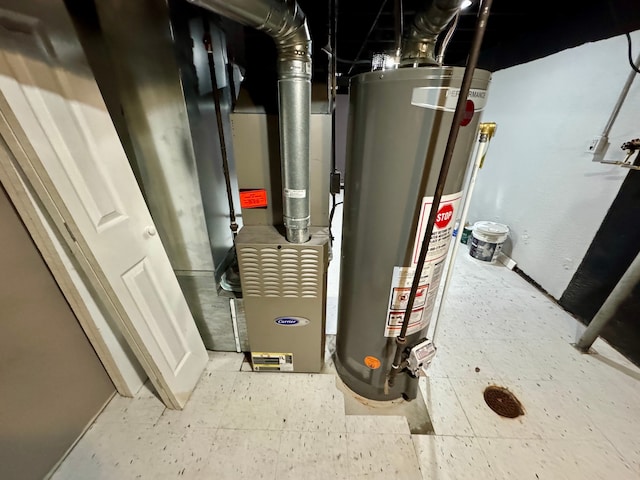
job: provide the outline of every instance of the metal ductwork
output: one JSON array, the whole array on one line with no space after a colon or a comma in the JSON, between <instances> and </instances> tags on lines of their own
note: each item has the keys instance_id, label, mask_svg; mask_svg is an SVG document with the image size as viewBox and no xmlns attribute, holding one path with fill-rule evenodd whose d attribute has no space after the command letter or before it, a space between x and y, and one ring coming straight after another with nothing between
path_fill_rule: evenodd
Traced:
<instances>
[{"instance_id":1,"label":"metal ductwork","mask_svg":"<svg viewBox=\"0 0 640 480\"><path fill-rule=\"evenodd\" d=\"M435 45L438 36L454 18L461 6L463 0L432 0L427 9L422 12L418 13L415 17L410 30L405 38L400 63L400 67L415 67L433 65L438 65L435 53Z\"/></svg>"},{"instance_id":2,"label":"metal ductwork","mask_svg":"<svg viewBox=\"0 0 640 480\"><path fill-rule=\"evenodd\" d=\"M274 39L278 52L278 68L279 116L281 163L283 190L283 212L287 240L292 243L306 243L309 239L310 208L309 189L309 138L311 87L311 39L304 14L295 1L285 0L188 0L192 3L229 18L242 24L265 32Z\"/></svg>"}]
</instances>

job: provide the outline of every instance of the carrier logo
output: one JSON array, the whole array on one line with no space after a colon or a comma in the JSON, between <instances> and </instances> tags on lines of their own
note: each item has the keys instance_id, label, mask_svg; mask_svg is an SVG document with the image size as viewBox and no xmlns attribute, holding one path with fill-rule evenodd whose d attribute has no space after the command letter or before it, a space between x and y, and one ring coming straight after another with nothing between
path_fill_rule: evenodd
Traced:
<instances>
[{"instance_id":1,"label":"carrier logo","mask_svg":"<svg viewBox=\"0 0 640 480\"><path fill-rule=\"evenodd\" d=\"M275 319L275 323L282 326L305 326L309 324L310 320L300 317L292 317L286 316L288 317L279 317Z\"/></svg>"}]
</instances>

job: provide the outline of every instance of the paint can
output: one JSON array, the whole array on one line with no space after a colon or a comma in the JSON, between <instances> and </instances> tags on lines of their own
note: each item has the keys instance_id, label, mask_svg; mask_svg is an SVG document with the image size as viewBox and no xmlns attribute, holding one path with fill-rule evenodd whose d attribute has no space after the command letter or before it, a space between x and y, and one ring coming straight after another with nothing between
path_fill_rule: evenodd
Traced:
<instances>
[{"instance_id":1,"label":"paint can","mask_svg":"<svg viewBox=\"0 0 640 480\"><path fill-rule=\"evenodd\" d=\"M468 240L471 235L472 229L472 227L468 222L464 227L461 235L460 242L465 245L468 244Z\"/></svg>"},{"instance_id":2,"label":"paint can","mask_svg":"<svg viewBox=\"0 0 640 480\"><path fill-rule=\"evenodd\" d=\"M471 240L471 245L469 251L470 256L478 260L486 262L494 263L502 248L503 244L508 237L509 229L506 225L488 221L478 221L473 226Z\"/></svg>"}]
</instances>

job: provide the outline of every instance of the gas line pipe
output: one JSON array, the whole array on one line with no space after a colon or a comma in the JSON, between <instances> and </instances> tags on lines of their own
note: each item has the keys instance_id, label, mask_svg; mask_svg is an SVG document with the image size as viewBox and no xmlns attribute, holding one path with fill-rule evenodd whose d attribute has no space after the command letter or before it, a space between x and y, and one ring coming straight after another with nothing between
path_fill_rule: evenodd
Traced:
<instances>
[{"instance_id":1,"label":"gas line pipe","mask_svg":"<svg viewBox=\"0 0 640 480\"><path fill-rule=\"evenodd\" d=\"M439 321L443 305L446 299L451 278L453 273L453 269L460 244L460 233L465 225L471 200L479 170L483 165L489 146L491 138L494 136L497 129L497 123L480 123L478 141L471 174L466 191L462 211L460 216L457 236L453 238L453 246L446 273L443 289L437 311L434 317L434 324L432 338L434 345L437 338Z\"/></svg>"}]
</instances>

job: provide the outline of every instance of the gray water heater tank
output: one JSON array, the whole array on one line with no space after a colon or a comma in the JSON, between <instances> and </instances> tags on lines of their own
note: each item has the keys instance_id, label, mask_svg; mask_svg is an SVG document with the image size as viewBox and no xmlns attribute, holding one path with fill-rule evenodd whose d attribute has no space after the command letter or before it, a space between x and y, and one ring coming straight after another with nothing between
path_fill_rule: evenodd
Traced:
<instances>
[{"instance_id":1,"label":"gray water heater tank","mask_svg":"<svg viewBox=\"0 0 640 480\"><path fill-rule=\"evenodd\" d=\"M402 373L387 394L384 390L385 380L393 360L395 341L403 317L421 240L424 232L465 69L456 67L422 67L364 73L353 78L350 87L350 108L348 130L338 324L335 364L340 378L355 393L374 400L390 400L401 397L415 398L418 380ZM461 206L461 192L466 169L477 134L481 113L486 101L490 72L477 69L474 75L436 223L408 331L407 346L425 336L433 309L455 221Z\"/></svg>"}]
</instances>

